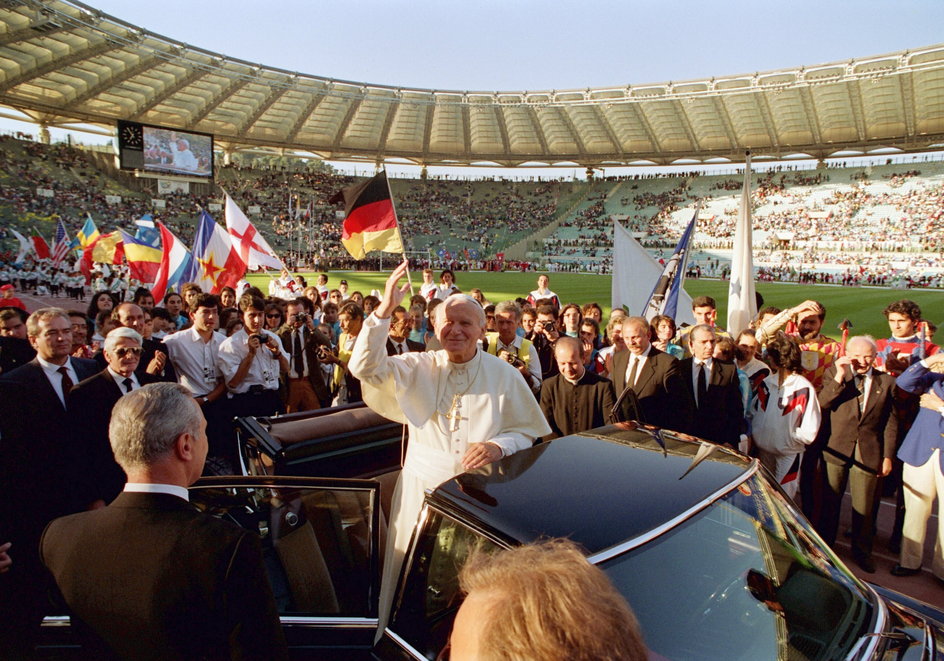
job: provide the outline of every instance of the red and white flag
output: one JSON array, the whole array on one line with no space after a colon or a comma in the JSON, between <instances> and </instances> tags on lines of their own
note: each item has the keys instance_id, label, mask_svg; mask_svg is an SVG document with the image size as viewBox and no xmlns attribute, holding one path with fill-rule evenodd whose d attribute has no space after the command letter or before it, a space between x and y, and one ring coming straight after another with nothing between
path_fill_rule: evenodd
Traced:
<instances>
[{"instance_id":1,"label":"red and white flag","mask_svg":"<svg viewBox=\"0 0 944 661\"><path fill-rule=\"evenodd\" d=\"M259 267L278 269L284 268L282 261L277 257L274 251L231 197L226 193L224 211L227 230L240 257L250 270Z\"/></svg>"}]
</instances>

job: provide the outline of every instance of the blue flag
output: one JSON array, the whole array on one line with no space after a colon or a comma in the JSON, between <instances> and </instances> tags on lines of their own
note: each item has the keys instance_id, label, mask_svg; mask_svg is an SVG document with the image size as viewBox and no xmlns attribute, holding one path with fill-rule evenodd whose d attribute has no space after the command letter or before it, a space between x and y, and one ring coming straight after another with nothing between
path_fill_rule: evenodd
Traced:
<instances>
[{"instance_id":1,"label":"blue flag","mask_svg":"<svg viewBox=\"0 0 944 661\"><path fill-rule=\"evenodd\" d=\"M665 315L676 319L679 293L683 284L689 256L689 249L691 238L694 233L700 208L700 203L696 208L692 219L677 245L673 254L666 263L662 273L655 286L642 314L648 321L657 315Z\"/></svg>"}]
</instances>

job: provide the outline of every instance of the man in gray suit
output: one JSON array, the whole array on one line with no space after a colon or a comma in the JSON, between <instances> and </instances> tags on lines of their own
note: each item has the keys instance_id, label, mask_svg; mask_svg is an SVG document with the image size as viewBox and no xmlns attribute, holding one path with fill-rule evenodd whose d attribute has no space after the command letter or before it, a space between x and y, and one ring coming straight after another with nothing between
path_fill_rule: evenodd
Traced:
<instances>
[{"instance_id":1,"label":"man in gray suit","mask_svg":"<svg viewBox=\"0 0 944 661\"><path fill-rule=\"evenodd\" d=\"M125 395L114 406L108 432L115 458L129 477L123 491L109 507L56 519L46 528L41 543L41 559L54 578L62 599L87 646L86 656L105 655L141 659L202 659L206 658L285 659L286 649L272 592L265 572L258 536L231 523L203 513L189 503L187 487L200 478L208 449L205 420L190 391L178 384L157 382Z\"/></svg>"}]
</instances>

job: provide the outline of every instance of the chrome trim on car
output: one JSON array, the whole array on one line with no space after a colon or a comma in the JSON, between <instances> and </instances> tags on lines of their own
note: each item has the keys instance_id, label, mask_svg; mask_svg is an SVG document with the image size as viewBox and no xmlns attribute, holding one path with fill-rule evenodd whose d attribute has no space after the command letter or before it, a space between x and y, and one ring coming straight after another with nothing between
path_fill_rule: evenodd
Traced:
<instances>
[{"instance_id":1,"label":"chrome trim on car","mask_svg":"<svg viewBox=\"0 0 944 661\"><path fill-rule=\"evenodd\" d=\"M716 501L724 496L740 484L752 477L759 471L760 465L759 461L754 460L750 468L733 480L706 498L675 517L641 535L591 555L586 559L592 564L598 564L604 562L645 544L660 536L711 505Z\"/></svg>"},{"instance_id":2,"label":"chrome trim on car","mask_svg":"<svg viewBox=\"0 0 944 661\"><path fill-rule=\"evenodd\" d=\"M884 599L868 584L863 582L871 597L871 601L876 607L876 623L872 632L861 637L859 641L845 658L845 661L849 661L853 659L874 659L881 639L881 634L885 631L888 620L888 609Z\"/></svg>"},{"instance_id":3,"label":"chrome trim on car","mask_svg":"<svg viewBox=\"0 0 944 661\"><path fill-rule=\"evenodd\" d=\"M390 629L385 627L384 633L388 636L407 653L413 655L417 660L426 661L427 657L414 648L402 638Z\"/></svg>"},{"instance_id":4,"label":"chrome trim on car","mask_svg":"<svg viewBox=\"0 0 944 661\"><path fill-rule=\"evenodd\" d=\"M376 629L379 623L379 618L352 617L312 616L292 616L286 615L280 617L280 621L283 626L288 625L298 627L334 628L339 627L361 629Z\"/></svg>"},{"instance_id":5,"label":"chrome trim on car","mask_svg":"<svg viewBox=\"0 0 944 661\"><path fill-rule=\"evenodd\" d=\"M70 616L65 615L61 616L44 616L41 626L46 627L67 627L71 626L71 620Z\"/></svg>"}]
</instances>

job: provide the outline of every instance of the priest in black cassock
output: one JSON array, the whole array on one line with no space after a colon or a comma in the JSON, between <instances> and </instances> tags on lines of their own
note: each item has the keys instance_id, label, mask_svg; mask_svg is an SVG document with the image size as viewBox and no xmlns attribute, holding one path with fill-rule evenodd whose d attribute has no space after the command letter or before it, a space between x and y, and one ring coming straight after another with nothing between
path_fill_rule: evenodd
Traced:
<instances>
[{"instance_id":1,"label":"priest in black cassock","mask_svg":"<svg viewBox=\"0 0 944 661\"><path fill-rule=\"evenodd\" d=\"M554 355L560 372L544 382L541 391L541 408L553 433L544 440L580 432L604 425L616 399L615 391L610 380L584 369L585 358L582 345L578 339L562 335L555 344Z\"/></svg>"}]
</instances>

